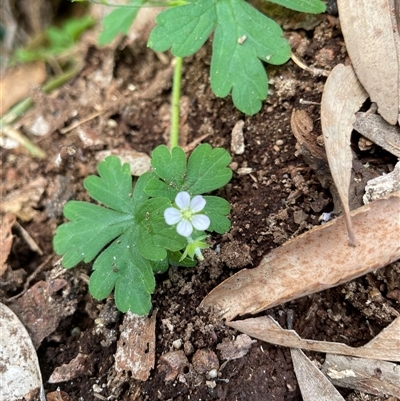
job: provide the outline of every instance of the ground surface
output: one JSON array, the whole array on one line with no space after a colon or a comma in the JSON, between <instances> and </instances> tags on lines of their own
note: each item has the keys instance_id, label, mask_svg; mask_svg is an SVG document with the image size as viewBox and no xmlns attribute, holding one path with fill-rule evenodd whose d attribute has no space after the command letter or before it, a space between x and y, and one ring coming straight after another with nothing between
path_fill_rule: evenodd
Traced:
<instances>
[{"instance_id":1,"label":"ground surface","mask_svg":"<svg viewBox=\"0 0 400 401\"><path fill-rule=\"evenodd\" d=\"M57 92L48 96L36 94L36 107L21 121L24 132L40 115L50 124L50 133L40 138L30 136L48 154L44 160L35 160L22 149L0 150L3 196L21 190L28 195L28 217L18 220L42 250L42 255L32 250L17 229L5 276L0 288L2 301L22 292L28 276L35 275L28 285L32 295L9 302L9 306L29 320L28 314L43 314L47 320L62 315L50 334L43 334L38 351L46 390L62 389L73 400L91 401L100 399L141 400L301 401L301 397L288 350L256 340L246 355L223 365L217 345L239 334L198 306L204 296L219 283L239 269L255 267L270 250L319 223L320 214L333 210L332 194L322 187L315 173L296 153L296 140L289 125L293 108L304 109L314 122L315 137L320 136L319 105L325 78L314 76L290 62L278 68L269 68L270 94L261 112L250 118L236 111L229 99L218 99L211 92L208 81L210 44L185 62L182 109L182 145L187 145L207 134L203 141L230 150L232 129L239 120L244 120L245 152L240 155L233 154L233 179L219 194L231 203L232 230L224 236L211 236L211 249L205 252L205 260L194 269L171 268L168 273L158 277L153 302L156 318L156 366L160 363L160 356L174 349L173 342L180 339L187 361L181 376L165 382L165 372L155 368L146 382L135 381L129 374L116 373L113 364L123 316L115 311L112 300L97 303L87 293L87 279L91 266L84 265L65 272L58 265L59 257L52 251L52 237L56 228L63 220L61 212L63 203L69 199L88 199L82 183L85 176L96 172L98 152L104 150L133 150L150 154L154 147L167 142L169 123L169 105L172 70L170 56L157 56L140 41L131 44L126 39L114 50L89 47L82 70L76 78ZM286 327L286 310L292 309L295 315L294 326L301 337L339 342L354 346L364 345L400 314L400 301L393 290L400 281L400 263L395 263L355 281L266 311ZM340 62L346 62L346 53L337 17L325 14L312 30L288 28L286 32L294 50L308 65L329 70ZM220 370L216 379L195 371L192 364L194 354L202 348L215 353ZM391 171L395 159L378 149L374 153L362 152L355 147L358 159L371 164L378 173ZM54 369L73 360L79 353L85 355L79 366L74 365L78 375L64 382L53 384L46 383ZM51 283L59 283L51 292L54 302L50 304L41 303L32 294L32 287L36 282ZM349 390L340 390L347 400L382 400L386 398L361 395ZM64 134L60 130L76 122L81 122L97 112L97 116ZM311 354L312 359L323 362L323 355ZM62 162L58 165L55 160L61 152Z\"/></svg>"}]
</instances>

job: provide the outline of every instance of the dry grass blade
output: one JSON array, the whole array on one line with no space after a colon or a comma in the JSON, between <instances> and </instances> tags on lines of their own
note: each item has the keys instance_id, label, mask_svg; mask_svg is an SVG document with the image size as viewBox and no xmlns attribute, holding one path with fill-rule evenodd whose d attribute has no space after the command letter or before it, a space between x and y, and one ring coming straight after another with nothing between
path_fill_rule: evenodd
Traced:
<instances>
[{"instance_id":1,"label":"dry grass blade","mask_svg":"<svg viewBox=\"0 0 400 401\"><path fill-rule=\"evenodd\" d=\"M371 100L377 103L380 115L388 122L394 125L399 119L399 73L400 67L398 59L400 56L398 47L399 43L397 25L392 17L396 13L394 4L399 0L338 0L340 23L348 52L358 78L370 96Z\"/></svg>"},{"instance_id":2,"label":"dry grass blade","mask_svg":"<svg viewBox=\"0 0 400 401\"><path fill-rule=\"evenodd\" d=\"M318 352L337 354L373 359L400 362L400 340L399 336L400 328L400 317L395 320L372 340L365 345L357 348L351 347L341 343L333 342L308 340L310 339L301 339L295 331L282 329L280 325L270 316L262 316L264 317L252 318L241 321L228 322L228 326L232 327L252 337L277 345L289 347L305 349Z\"/></svg>"},{"instance_id":3,"label":"dry grass blade","mask_svg":"<svg viewBox=\"0 0 400 401\"><path fill-rule=\"evenodd\" d=\"M346 66L339 64L332 71L326 83L323 94L321 104L321 121L326 151L331 172L333 179L338 190L345 215L350 245L355 246L356 240L349 212L349 205L348 198L351 174L352 160L353 158L350 146L350 140L353 124L356 118L355 114L366 99L367 95L357 78L351 66Z\"/></svg>"},{"instance_id":4,"label":"dry grass blade","mask_svg":"<svg viewBox=\"0 0 400 401\"><path fill-rule=\"evenodd\" d=\"M399 237L400 229L400 222L398 218L400 211L400 193L398 192L389 197L378 200L351 212L353 223L357 232L358 242L356 247L349 247L347 243L347 235L343 216L301 235L269 253L254 270L244 269L226 280L209 293L201 303L205 306L213 306L221 311L221 315L229 321L236 316L251 313L253 314L296 298L335 286L395 261L400 257Z\"/></svg>"}]
</instances>

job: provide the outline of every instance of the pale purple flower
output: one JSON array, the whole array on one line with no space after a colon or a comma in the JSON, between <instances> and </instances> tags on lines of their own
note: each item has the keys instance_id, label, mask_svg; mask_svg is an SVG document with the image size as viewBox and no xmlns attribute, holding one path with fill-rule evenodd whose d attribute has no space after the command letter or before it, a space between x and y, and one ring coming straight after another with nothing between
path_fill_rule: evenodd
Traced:
<instances>
[{"instance_id":1,"label":"pale purple flower","mask_svg":"<svg viewBox=\"0 0 400 401\"><path fill-rule=\"evenodd\" d=\"M210 225L210 218L204 214L197 214L205 208L206 200L200 195L196 195L191 200L189 193L185 191L182 191L177 194L175 201L177 208L173 207L167 208L164 212L164 217L167 224L171 226L177 224L176 230L181 236L188 237L191 235L194 229L201 231L206 230Z\"/></svg>"}]
</instances>

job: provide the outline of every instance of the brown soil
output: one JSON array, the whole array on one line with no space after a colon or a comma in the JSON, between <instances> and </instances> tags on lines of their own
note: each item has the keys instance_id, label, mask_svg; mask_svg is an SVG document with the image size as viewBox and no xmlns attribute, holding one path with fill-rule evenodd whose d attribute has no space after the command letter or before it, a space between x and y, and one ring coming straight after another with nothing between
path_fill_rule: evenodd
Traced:
<instances>
[{"instance_id":1,"label":"brown soil","mask_svg":"<svg viewBox=\"0 0 400 401\"><path fill-rule=\"evenodd\" d=\"M167 142L171 80L171 58L156 56L144 43L123 41L116 50L89 47L82 71L75 79L52 95L35 94L36 106L21 121L22 129L48 154L44 160L34 159L23 150L0 150L2 168L0 175L3 195L26 188L39 177L44 177L45 183L38 202L30 204L29 218L18 221L41 248L43 256L32 250L17 229L8 262L9 268L1 281L0 294L3 301L22 292L28 276L34 275L28 283L29 288L39 281L50 283L57 277L62 280L52 294L54 303L40 305L39 309L64 308L56 314L62 317L52 332L43 334L38 351L46 390L53 391L59 387L73 400L145 400L298 401L302 399L293 369L289 350L256 340L245 356L227 362L213 379L195 371L192 362L196 350L207 349L221 357L217 345L238 335L207 311L199 309L200 302L212 288L239 269L255 267L270 250L318 224L320 214L334 210L334 204L329 190L322 187L315 172L296 154L296 141L289 126L293 108L305 109L314 122L316 136L320 135L319 105L325 78L313 76L290 61L284 66L269 68L271 93L259 114L248 118L236 110L229 99L218 99L211 93L209 82L210 44L185 61L182 108L182 145L188 145L203 135L208 134L204 142L230 150L232 128L238 120L244 119L245 153L233 156L234 179L218 193L231 203L232 230L224 236L213 235L204 261L193 269L172 268L165 274L158 277L153 302L156 318L156 366L146 382L135 381L128 373L116 373L113 363L123 316L115 311L112 299L102 302L93 301L86 288L91 265L82 265L67 272L59 268L59 257L52 251L52 237L57 226L63 222L62 205L69 199L88 199L82 184L84 177L97 171L96 153L101 150L134 150L150 154L153 148ZM304 338L343 342L352 346L361 346L370 340L400 314L400 302L387 292L400 281L400 263L395 263L353 282L279 306L264 312L275 317L284 328L288 308L295 312L295 330ZM325 15L313 30L286 30L293 47L306 63L325 69L346 61L346 52L336 16ZM179 338L188 361L182 373L175 380L165 381L165 372L157 368L162 354L174 350L173 342ZM77 376L64 382L53 384L46 383L54 369L71 361L79 352L86 356ZM382 151L362 152L356 149L358 159L371 164L377 172L389 172L395 159ZM38 115L51 125L50 133L39 139L26 131ZM37 307L25 296L7 304L26 319L27 311ZM382 400L387 398L361 395L353 391L340 389L347 400ZM98 110L101 115L64 134L60 130L77 121L82 121ZM313 359L323 363L323 355L311 354ZM58 166L55 161L60 152L64 161ZM46 317L55 311L40 310ZM371 301L371 291L377 292Z\"/></svg>"}]
</instances>

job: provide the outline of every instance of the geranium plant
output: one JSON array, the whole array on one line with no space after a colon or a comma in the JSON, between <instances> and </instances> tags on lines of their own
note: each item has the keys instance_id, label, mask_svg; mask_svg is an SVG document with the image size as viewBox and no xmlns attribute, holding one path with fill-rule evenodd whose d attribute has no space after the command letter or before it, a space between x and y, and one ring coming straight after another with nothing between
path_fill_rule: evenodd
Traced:
<instances>
[{"instance_id":1,"label":"geranium plant","mask_svg":"<svg viewBox=\"0 0 400 401\"><path fill-rule=\"evenodd\" d=\"M226 150L205 144L197 147L187 160L184 151L177 146L170 150L164 145L158 146L152 153L152 171L142 175L133 187L129 164L122 165L119 158L110 155L98 165L99 176L94 175L86 178L84 185L91 197L102 205L78 201L69 201L64 208L64 214L68 221L57 228L53 243L56 253L63 255L62 263L65 268L71 268L82 262L94 262L89 284L90 293L97 299L104 299L114 290L116 306L123 312L129 310L138 314L147 314L151 307L151 296L155 287L154 274L166 271L170 264L192 266L196 264L195 257L202 259L201 249L207 248L206 232L226 233L230 228L229 213L230 209L228 201L216 196L202 195L224 186L233 174L228 165L232 159Z\"/></svg>"}]
</instances>

